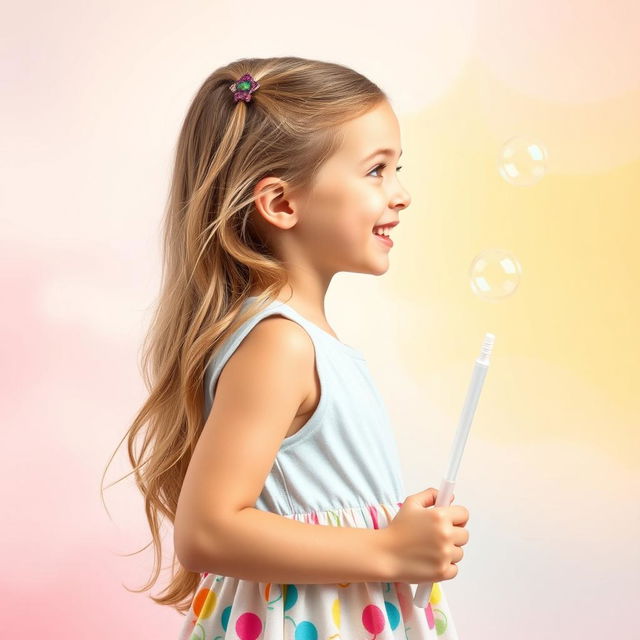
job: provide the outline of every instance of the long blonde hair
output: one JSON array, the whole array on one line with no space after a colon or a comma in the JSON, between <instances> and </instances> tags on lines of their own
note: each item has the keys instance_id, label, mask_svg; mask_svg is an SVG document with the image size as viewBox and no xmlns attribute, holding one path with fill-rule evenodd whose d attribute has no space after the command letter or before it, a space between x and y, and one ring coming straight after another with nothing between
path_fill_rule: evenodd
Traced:
<instances>
[{"instance_id":1,"label":"long blonde hair","mask_svg":"<svg viewBox=\"0 0 640 640\"><path fill-rule=\"evenodd\" d=\"M162 515L173 524L183 479L206 418L203 414L203 382L206 365L218 346L251 315L274 300L288 281L286 269L256 232L252 216L254 187L263 177L276 176L288 182L292 190L310 188L321 165L338 149L342 141L340 126L372 109L388 96L365 76L339 64L288 56L284 57L240 59L218 69L206 79L190 105L179 134L170 191L163 221L163 256L161 288L142 350L142 373L149 395L112 455L102 476L101 495L105 472L126 437L132 471L117 481L134 474L137 487L142 492L152 540L135 554L154 544L154 564L150 581L134 593L149 590L159 578L162 559L160 528ZM182 568L173 552L171 581L155 602L185 613L189 608L201 576ZM249 103L234 101L229 85L248 72L261 84ZM237 312L253 289L261 292L243 314ZM138 434L144 435L139 453L133 451Z\"/></svg>"}]
</instances>

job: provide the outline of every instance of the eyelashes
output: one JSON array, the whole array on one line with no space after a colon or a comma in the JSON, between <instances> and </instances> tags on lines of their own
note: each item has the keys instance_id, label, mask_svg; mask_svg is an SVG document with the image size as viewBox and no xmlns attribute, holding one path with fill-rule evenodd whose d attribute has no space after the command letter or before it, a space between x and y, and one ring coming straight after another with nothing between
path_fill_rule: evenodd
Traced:
<instances>
[{"instance_id":1,"label":"eyelashes","mask_svg":"<svg viewBox=\"0 0 640 640\"><path fill-rule=\"evenodd\" d=\"M377 170L381 171L385 169L388 165L387 163L381 163L377 165L366 175L370 175L373 171L377 171ZM402 168L402 166L398 166L395 171L400 171ZM372 176L375 177L383 177L381 176Z\"/></svg>"}]
</instances>

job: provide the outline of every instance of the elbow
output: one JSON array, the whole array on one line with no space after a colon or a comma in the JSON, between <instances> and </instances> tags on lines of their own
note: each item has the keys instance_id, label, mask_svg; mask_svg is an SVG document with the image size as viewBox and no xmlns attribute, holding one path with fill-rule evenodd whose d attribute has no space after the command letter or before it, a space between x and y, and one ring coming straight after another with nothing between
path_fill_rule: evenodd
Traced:
<instances>
[{"instance_id":1,"label":"elbow","mask_svg":"<svg viewBox=\"0 0 640 640\"><path fill-rule=\"evenodd\" d=\"M183 535L178 533L178 531L174 526L174 549L176 557L180 565L187 571L195 573L200 573L201 571L198 556L193 547L193 544L185 543Z\"/></svg>"},{"instance_id":2,"label":"elbow","mask_svg":"<svg viewBox=\"0 0 640 640\"><path fill-rule=\"evenodd\" d=\"M201 529L193 527L185 531L183 528L174 526L174 550L177 558L181 566L186 570L193 573L214 572L212 570L216 564L215 546L211 542L211 536L205 536Z\"/></svg>"}]
</instances>

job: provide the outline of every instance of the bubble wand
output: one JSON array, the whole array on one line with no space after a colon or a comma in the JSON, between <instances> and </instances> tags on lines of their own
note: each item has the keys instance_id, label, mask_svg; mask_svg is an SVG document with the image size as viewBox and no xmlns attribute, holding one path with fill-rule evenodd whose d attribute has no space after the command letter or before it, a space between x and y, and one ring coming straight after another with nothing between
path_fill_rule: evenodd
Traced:
<instances>
[{"instance_id":1,"label":"bubble wand","mask_svg":"<svg viewBox=\"0 0 640 640\"><path fill-rule=\"evenodd\" d=\"M448 506L455 484L456 477L468 435L479 397L489 364L489 359L495 339L495 334L486 333L482 346L480 355L475 362L470 383L460 419L450 457L448 471L441 484L434 507ZM426 608L434 584L428 582L418 585L414 598L414 605L421 608Z\"/></svg>"}]
</instances>

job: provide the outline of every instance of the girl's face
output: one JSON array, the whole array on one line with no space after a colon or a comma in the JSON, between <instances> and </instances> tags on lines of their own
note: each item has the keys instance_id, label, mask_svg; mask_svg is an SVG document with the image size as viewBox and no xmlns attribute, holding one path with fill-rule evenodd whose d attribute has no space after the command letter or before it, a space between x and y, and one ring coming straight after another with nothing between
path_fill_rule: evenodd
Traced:
<instances>
[{"instance_id":1,"label":"girl's face","mask_svg":"<svg viewBox=\"0 0 640 640\"><path fill-rule=\"evenodd\" d=\"M410 204L412 198L400 183L397 173L397 162L401 154L399 124L390 104L385 100L378 107L344 125L344 141L342 147L323 165L299 215L298 221L291 230L313 256L312 263L327 275L340 271L380 274L388 270L389 254L395 250L372 233L375 225L399 221L399 212ZM393 238L393 229L389 235Z\"/></svg>"}]
</instances>

